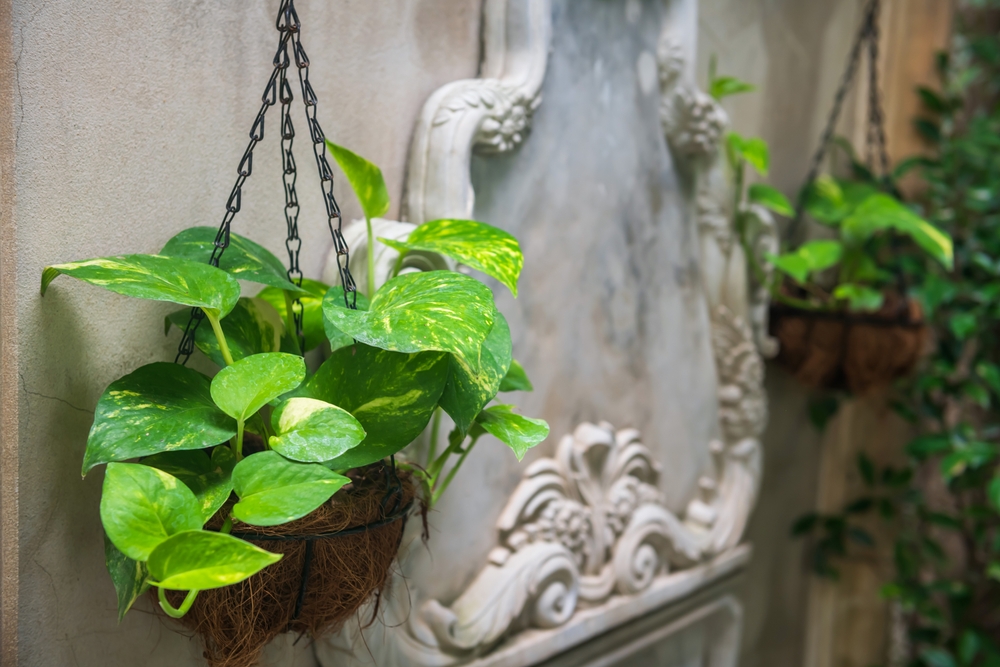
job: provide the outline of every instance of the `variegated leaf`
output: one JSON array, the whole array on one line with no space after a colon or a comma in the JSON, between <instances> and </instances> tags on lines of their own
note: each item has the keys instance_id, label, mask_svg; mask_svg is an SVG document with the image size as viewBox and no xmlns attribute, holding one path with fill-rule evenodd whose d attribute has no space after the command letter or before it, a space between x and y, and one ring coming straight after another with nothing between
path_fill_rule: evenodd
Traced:
<instances>
[{"instance_id":1,"label":"variegated leaf","mask_svg":"<svg viewBox=\"0 0 1000 667\"><path fill-rule=\"evenodd\" d=\"M274 451L265 451L247 457L237 464L233 474L235 490L240 499L233 508L233 516L250 525L267 526L283 524L305 516L327 501L341 487L350 482L349 478L333 472L322 465L289 461Z\"/></svg>"},{"instance_id":2,"label":"variegated leaf","mask_svg":"<svg viewBox=\"0 0 1000 667\"><path fill-rule=\"evenodd\" d=\"M171 535L184 531L201 529L203 521L199 505L192 491L175 477L154 468L140 464L122 463L110 463L105 475L100 506L100 516L107 536L122 553L136 561L145 561L156 546Z\"/></svg>"},{"instance_id":3,"label":"variegated leaf","mask_svg":"<svg viewBox=\"0 0 1000 667\"><path fill-rule=\"evenodd\" d=\"M150 556L148 563L152 585L171 590L206 590L231 585L247 579L269 565L281 560L282 555L268 552L250 543L229 535L215 532L198 530L179 533L160 544Z\"/></svg>"},{"instance_id":4,"label":"variegated leaf","mask_svg":"<svg viewBox=\"0 0 1000 667\"><path fill-rule=\"evenodd\" d=\"M209 265L175 257L135 254L85 260L46 267L43 272L41 290L43 296L49 285L58 275L63 274L126 296L169 302L201 308L220 318L232 310L240 296L239 283L225 272Z\"/></svg>"},{"instance_id":5,"label":"variegated leaf","mask_svg":"<svg viewBox=\"0 0 1000 667\"><path fill-rule=\"evenodd\" d=\"M331 321L324 317L323 320L326 336L330 343L331 350L335 351L343 347L351 345L355 342L353 337L348 335L336 328ZM345 305L344 291L341 286L333 286L324 297L324 301L332 301L331 307L340 307ZM347 297L352 300L357 310L367 311L370 307L370 303L366 296L357 290Z\"/></svg>"},{"instance_id":6,"label":"variegated leaf","mask_svg":"<svg viewBox=\"0 0 1000 667\"><path fill-rule=\"evenodd\" d=\"M148 577L148 570L145 562L137 561L128 557L115 547L105 533L104 537L105 547L105 564L115 588L118 602L118 617L119 623L134 603L149 588Z\"/></svg>"},{"instance_id":7,"label":"variegated leaf","mask_svg":"<svg viewBox=\"0 0 1000 667\"><path fill-rule=\"evenodd\" d=\"M526 391L533 391L533 386L529 379L523 366L516 360L512 359L511 364L499 387L499 392Z\"/></svg>"},{"instance_id":8,"label":"variegated leaf","mask_svg":"<svg viewBox=\"0 0 1000 667\"><path fill-rule=\"evenodd\" d=\"M360 423L367 434L361 444L349 450L329 464L335 469L347 469L372 463L395 453L413 441L426 427L441 397L448 374L448 354L437 352L407 354L377 349L361 343L336 351L305 384L302 390L303 394L338 406L350 412Z\"/></svg>"},{"instance_id":9,"label":"variegated leaf","mask_svg":"<svg viewBox=\"0 0 1000 667\"><path fill-rule=\"evenodd\" d=\"M98 464L141 457L163 452L206 448L226 441L236 434L236 423L217 407L211 397L211 380L203 374L178 364L160 362L144 366L111 384L101 397L96 408L94 422L89 435L83 465L83 475Z\"/></svg>"},{"instance_id":10,"label":"variegated leaf","mask_svg":"<svg viewBox=\"0 0 1000 667\"><path fill-rule=\"evenodd\" d=\"M522 416L512 412L513 405L497 405L483 411L476 419L476 423L489 433L509 446L514 452L518 460L522 460L527 450L542 442L549 435L549 426L544 420L534 419Z\"/></svg>"},{"instance_id":11,"label":"variegated leaf","mask_svg":"<svg viewBox=\"0 0 1000 667\"><path fill-rule=\"evenodd\" d=\"M267 285L294 292L300 292L299 288L287 278L287 269L279 259L264 247L246 238L231 232L229 244L219 259L219 268L238 279ZM201 226L186 229L170 239L159 253L165 256L178 257L201 263L208 263L215 249L215 240L218 230L211 227Z\"/></svg>"},{"instance_id":12,"label":"variegated leaf","mask_svg":"<svg viewBox=\"0 0 1000 667\"><path fill-rule=\"evenodd\" d=\"M334 158L347 178L358 199L366 218L370 219L382 216L389 210L390 200L381 171L376 165L346 148L342 147L327 140L326 144Z\"/></svg>"},{"instance_id":13,"label":"variegated leaf","mask_svg":"<svg viewBox=\"0 0 1000 667\"><path fill-rule=\"evenodd\" d=\"M324 301L324 316L337 329L359 341L378 348L406 353L433 350L453 353L461 357L471 369L478 372L480 347L494 324L496 311L491 290L475 279L451 271L431 271L397 276L381 287L376 293L367 311L351 310L333 300Z\"/></svg>"},{"instance_id":14,"label":"variegated leaf","mask_svg":"<svg viewBox=\"0 0 1000 667\"><path fill-rule=\"evenodd\" d=\"M299 386L305 378L306 370L303 358L297 355L284 353L266 353L249 356L221 370L212 380L210 391L213 400L225 413L241 422L245 421L269 402Z\"/></svg>"},{"instance_id":15,"label":"variegated leaf","mask_svg":"<svg viewBox=\"0 0 1000 667\"><path fill-rule=\"evenodd\" d=\"M281 404L272 415L272 425L277 435L270 437L269 444L272 449L287 458L297 461L318 463L334 459L361 442L366 434L360 423L348 411L323 401L304 397L293 397Z\"/></svg>"},{"instance_id":16,"label":"variegated leaf","mask_svg":"<svg viewBox=\"0 0 1000 667\"><path fill-rule=\"evenodd\" d=\"M472 369L461 357L450 355L450 373L441 398L440 405L452 418L461 432L466 434L479 413L496 395L511 363L511 340L509 328L503 315L497 311L494 324L481 349L480 363L478 371Z\"/></svg>"},{"instance_id":17,"label":"variegated leaf","mask_svg":"<svg viewBox=\"0 0 1000 667\"><path fill-rule=\"evenodd\" d=\"M404 242L380 238L381 242L403 253L409 250L417 250L433 252L448 256L471 268L482 272L498 280L517 297L517 281L523 266L523 256L517 239L505 231L479 221L454 219L439 219L422 224L412 231Z\"/></svg>"}]
</instances>

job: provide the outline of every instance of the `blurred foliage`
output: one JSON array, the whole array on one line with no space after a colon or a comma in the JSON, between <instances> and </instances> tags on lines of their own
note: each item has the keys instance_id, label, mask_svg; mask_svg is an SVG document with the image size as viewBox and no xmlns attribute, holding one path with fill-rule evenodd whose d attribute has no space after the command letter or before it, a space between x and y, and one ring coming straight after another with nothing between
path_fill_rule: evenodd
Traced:
<instances>
[{"instance_id":1,"label":"blurred foliage","mask_svg":"<svg viewBox=\"0 0 1000 667\"><path fill-rule=\"evenodd\" d=\"M900 604L909 638L907 665L926 667L1000 667L1000 110L1000 37L997 0L966 1L959 15L952 49L937 60L942 79L940 89L918 88L925 112L915 121L917 130L933 148L933 157L903 161L892 176L897 179L916 169L926 185L912 203L925 218L954 238L954 267L950 270L923 257L900 254L894 267L905 278L909 294L921 301L933 332L933 350L916 375L899 384L894 409L912 424L917 436L905 446L905 465L880 468L862 453L856 466L867 492L834 514L808 514L794 523L793 534L811 537L812 564L818 574L836 579L838 560L870 556L876 539L892 540L892 574L881 595ZM829 408L818 404L813 415L817 424L829 420ZM879 525L876 537L868 531Z\"/></svg>"}]
</instances>

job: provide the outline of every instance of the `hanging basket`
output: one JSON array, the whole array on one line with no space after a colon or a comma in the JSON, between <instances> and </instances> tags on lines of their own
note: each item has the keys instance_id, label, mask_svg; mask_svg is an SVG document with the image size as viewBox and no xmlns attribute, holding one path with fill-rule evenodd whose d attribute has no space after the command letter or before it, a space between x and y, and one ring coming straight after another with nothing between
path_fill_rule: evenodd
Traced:
<instances>
[{"instance_id":1,"label":"hanging basket","mask_svg":"<svg viewBox=\"0 0 1000 667\"><path fill-rule=\"evenodd\" d=\"M893 381L911 372L924 349L928 333L919 304L915 300L888 300L886 307L877 313L869 314L804 310L778 304L770 309L771 333L780 343L778 362L794 375L799 382L811 388L844 389L859 394L890 385Z\"/></svg>"},{"instance_id":2,"label":"hanging basket","mask_svg":"<svg viewBox=\"0 0 1000 667\"><path fill-rule=\"evenodd\" d=\"M256 663L264 647L279 634L290 632L316 637L336 630L373 595L380 595L399 547L408 515L414 504L415 487L409 474L386 474L387 465L377 464L348 473L353 482L339 491L328 503L298 521L271 527L260 527L234 522L232 534L274 553L283 553L283 559L239 584L201 592L189 612L177 622L198 635L204 644L204 656L211 667L250 667ZM206 526L218 529L231 508L231 501ZM175 606L181 603L185 593L171 590L167 597Z\"/></svg>"}]
</instances>

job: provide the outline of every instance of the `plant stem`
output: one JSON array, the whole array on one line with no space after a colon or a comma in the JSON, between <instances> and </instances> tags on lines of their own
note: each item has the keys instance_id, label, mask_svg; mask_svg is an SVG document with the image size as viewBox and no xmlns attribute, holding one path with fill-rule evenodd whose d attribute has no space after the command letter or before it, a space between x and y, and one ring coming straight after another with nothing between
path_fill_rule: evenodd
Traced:
<instances>
[{"instance_id":1,"label":"plant stem","mask_svg":"<svg viewBox=\"0 0 1000 667\"><path fill-rule=\"evenodd\" d=\"M366 215L367 241L367 288L368 292L366 296L370 299L374 297L375 287L374 248L374 240L371 220Z\"/></svg>"},{"instance_id":2,"label":"plant stem","mask_svg":"<svg viewBox=\"0 0 1000 667\"><path fill-rule=\"evenodd\" d=\"M190 590L187 594L179 608L173 607L166 598L165 588L159 587L158 592L159 603L164 612L169 616L173 618L178 619L184 616L189 611L199 592L198 590Z\"/></svg>"},{"instance_id":3,"label":"plant stem","mask_svg":"<svg viewBox=\"0 0 1000 667\"><path fill-rule=\"evenodd\" d=\"M432 422L428 454L427 461L429 466L434 461L436 457L442 411L440 407L436 408Z\"/></svg>"},{"instance_id":4,"label":"plant stem","mask_svg":"<svg viewBox=\"0 0 1000 667\"><path fill-rule=\"evenodd\" d=\"M295 325L293 306L293 299L289 290L283 290L285 305L285 322L286 330L293 341L295 352L298 354L303 354L300 344L298 332Z\"/></svg>"},{"instance_id":5,"label":"plant stem","mask_svg":"<svg viewBox=\"0 0 1000 667\"><path fill-rule=\"evenodd\" d=\"M226 518L219 532L223 534L230 534L233 526L233 522L231 514L226 517Z\"/></svg>"},{"instance_id":6,"label":"plant stem","mask_svg":"<svg viewBox=\"0 0 1000 667\"><path fill-rule=\"evenodd\" d=\"M232 357L218 318L206 310L204 310L206 316L210 322L220 347L220 351L227 365L233 365L234 361Z\"/></svg>"},{"instance_id":7,"label":"plant stem","mask_svg":"<svg viewBox=\"0 0 1000 667\"><path fill-rule=\"evenodd\" d=\"M448 487L468 455L478 440L478 437L472 439L465 448L457 462L449 472L440 487L435 489L431 497L430 506L433 507L444 492Z\"/></svg>"},{"instance_id":8,"label":"plant stem","mask_svg":"<svg viewBox=\"0 0 1000 667\"><path fill-rule=\"evenodd\" d=\"M235 453L237 462L243 459L242 451L243 445L245 424L243 420L237 420L237 427L238 429L236 438L236 449Z\"/></svg>"}]
</instances>

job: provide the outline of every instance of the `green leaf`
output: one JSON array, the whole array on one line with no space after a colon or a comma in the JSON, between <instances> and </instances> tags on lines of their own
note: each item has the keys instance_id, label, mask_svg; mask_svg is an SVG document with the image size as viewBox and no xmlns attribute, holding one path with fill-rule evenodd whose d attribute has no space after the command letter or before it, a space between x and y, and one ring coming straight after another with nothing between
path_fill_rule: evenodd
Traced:
<instances>
[{"instance_id":1,"label":"green leaf","mask_svg":"<svg viewBox=\"0 0 1000 667\"><path fill-rule=\"evenodd\" d=\"M891 229L901 234L908 236L920 247L949 271L953 265L953 245L950 237L917 215L891 196L879 193L868 197L842 222L842 233L845 239L861 241L868 239L876 232Z\"/></svg>"},{"instance_id":2,"label":"green leaf","mask_svg":"<svg viewBox=\"0 0 1000 667\"><path fill-rule=\"evenodd\" d=\"M875 470L874 465L869 457L862 452L859 452L857 456L857 463L858 469L866 485L871 486L875 485Z\"/></svg>"},{"instance_id":3,"label":"green leaf","mask_svg":"<svg viewBox=\"0 0 1000 667\"><path fill-rule=\"evenodd\" d=\"M302 462L322 462L334 459L360 443L366 435L360 423L348 412L338 407L316 399L301 397L294 397L282 403L272 415L272 424L277 435L270 437L269 444L272 449L287 458Z\"/></svg>"},{"instance_id":4,"label":"green leaf","mask_svg":"<svg viewBox=\"0 0 1000 667\"><path fill-rule=\"evenodd\" d=\"M524 369L518 361L512 359L510 366L499 387L499 392L524 391L533 391L533 386Z\"/></svg>"},{"instance_id":5,"label":"green leaf","mask_svg":"<svg viewBox=\"0 0 1000 667\"><path fill-rule=\"evenodd\" d=\"M522 460L527 450L542 442L549 435L549 426L544 420L528 418L512 412L513 405L497 405L482 411L475 421L489 433L509 446L514 452L518 460Z\"/></svg>"},{"instance_id":6,"label":"green leaf","mask_svg":"<svg viewBox=\"0 0 1000 667\"><path fill-rule=\"evenodd\" d=\"M117 549L105 533L104 537L105 547L105 564L115 588L118 602L118 617L119 623L134 603L149 588L148 577L148 570L146 564L130 558Z\"/></svg>"},{"instance_id":7,"label":"green leaf","mask_svg":"<svg viewBox=\"0 0 1000 667\"><path fill-rule=\"evenodd\" d=\"M770 186L762 184L752 184L748 190L748 197L751 202L765 207L780 215L787 217L792 217L796 214L794 208L785 195L776 189Z\"/></svg>"},{"instance_id":8,"label":"green leaf","mask_svg":"<svg viewBox=\"0 0 1000 667\"><path fill-rule=\"evenodd\" d=\"M268 353L249 356L220 371L211 382L211 396L218 406L227 414L239 421L245 421L269 402L299 386L305 378L306 370L303 358L293 354L279 353Z\"/></svg>"},{"instance_id":9,"label":"green leaf","mask_svg":"<svg viewBox=\"0 0 1000 667\"><path fill-rule=\"evenodd\" d=\"M280 337L283 327L276 312L269 303L258 299L241 298L233 309L220 323L233 359L237 361L247 356L260 353L278 351L280 343ZM196 329L195 342L198 349L218 365L224 367L226 364L221 353L218 340L208 322L204 322ZM167 326L173 325L183 331L187 325L190 317L190 309L184 309L170 314L167 318Z\"/></svg>"},{"instance_id":10,"label":"green leaf","mask_svg":"<svg viewBox=\"0 0 1000 667\"><path fill-rule=\"evenodd\" d=\"M1000 476L996 476L991 479L987 488L987 496L991 505L998 511L1000 511Z\"/></svg>"},{"instance_id":11,"label":"green leaf","mask_svg":"<svg viewBox=\"0 0 1000 667\"><path fill-rule=\"evenodd\" d=\"M94 466L112 461L120 461L168 451L202 449L227 441L236 434L236 424L212 402L209 377L178 364L159 362L144 366L114 382L107 388L97 404L94 421L88 438L82 472L85 476Z\"/></svg>"},{"instance_id":12,"label":"green leaf","mask_svg":"<svg viewBox=\"0 0 1000 667\"><path fill-rule=\"evenodd\" d=\"M821 517L816 512L811 512L799 517L793 524L791 530L791 536L800 536L809 533L818 523Z\"/></svg>"},{"instance_id":13,"label":"green leaf","mask_svg":"<svg viewBox=\"0 0 1000 667\"><path fill-rule=\"evenodd\" d=\"M991 562L987 568L987 576L991 579L996 581L1000 581L1000 561Z\"/></svg>"},{"instance_id":14,"label":"green leaf","mask_svg":"<svg viewBox=\"0 0 1000 667\"><path fill-rule=\"evenodd\" d=\"M193 493L175 477L144 464L110 463L107 467L100 506L100 514L107 536L122 553L136 561L145 561L155 547L168 537L181 531L201 529L202 525L200 507Z\"/></svg>"},{"instance_id":15,"label":"green leaf","mask_svg":"<svg viewBox=\"0 0 1000 667\"><path fill-rule=\"evenodd\" d=\"M493 325L496 311L490 289L473 278L449 271L430 271L397 276L386 283L377 291L367 311L351 310L332 300L324 301L324 316L337 329L368 345L398 352L415 352L433 350L453 353L462 358L471 368L478 370L480 349Z\"/></svg>"},{"instance_id":16,"label":"green leaf","mask_svg":"<svg viewBox=\"0 0 1000 667\"><path fill-rule=\"evenodd\" d=\"M921 660L929 667L957 667L956 662L952 654L944 648L926 648L921 651L920 656Z\"/></svg>"},{"instance_id":17,"label":"green leaf","mask_svg":"<svg viewBox=\"0 0 1000 667\"><path fill-rule=\"evenodd\" d=\"M327 140L326 144L334 158L347 178L360 203L366 218L370 219L383 216L389 210L390 200L381 171L377 166L351 151Z\"/></svg>"},{"instance_id":18,"label":"green leaf","mask_svg":"<svg viewBox=\"0 0 1000 667\"><path fill-rule=\"evenodd\" d=\"M381 242L403 253L410 250L433 252L450 257L471 268L482 272L496 279L507 287L516 298L517 294L517 281L523 266L523 257L518 241L509 233L484 223L471 220L451 219L441 219L424 223L411 232L405 242L379 238Z\"/></svg>"},{"instance_id":19,"label":"green leaf","mask_svg":"<svg viewBox=\"0 0 1000 667\"><path fill-rule=\"evenodd\" d=\"M229 245L220 257L219 268L238 279L268 285L279 289L300 292L299 288L287 278L287 268L275 255L255 242L231 232ZM164 256L176 257L207 264L215 248L215 240L218 230L211 227L202 226L186 229L170 239L159 253Z\"/></svg>"},{"instance_id":20,"label":"green leaf","mask_svg":"<svg viewBox=\"0 0 1000 667\"><path fill-rule=\"evenodd\" d=\"M332 352L355 343L354 338L342 332L322 315L323 303L319 303L320 315L325 331L325 336L329 340ZM330 289L323 298L323 302L328 300L332 303L328 307L343 307L345 303L344 298L344 289L340 286L335 286ZM370 306L369 299L359 291L355 291L357 310L367 311Z\"/></svg>"},{"instance_id":21,"label":"green leaf","mask_svg":"<svg viewBox=\"0 0 1000 667\"><path fill-rule=\"evenodd\" d=\"M837 264L841 260L843 253L843 246L839 241L831 240L815 240L805 243L797 249L796 253L805 260L811 273L825 270Z\"/></svg>"},{"instance_id":22,"label":"green leaf","mask_svg":"<svg viewBox=\"0 0 1000 667\"><path fill-rule=\"evenodd\" d=\"M241 500L233 506L233 516L246 523L259 526L268 526L286 523L301 518L318 508L333 496L341 487L350 482L348 478L333 472L322 465L288 461L275 451L265 451L247 457L238 463L233 473L233 479L236 492Z\"/></svg>"},{"instance_id":23,"label":"green leaf","mask_svg":"<svg viewBox=\"0 0 1000 667\"><path fill-rule=\"evenodd\" d=\"M909 456L920 459L926 458L930 456L952 450L952 444L950 438L945 435L925 435L917 438L910 442L906 447L906 452Z\"/></svg>"},{"instance_id":24,"label":"green leaf","mask_svg":"<svg viewBox=\"0 0 1000 667\"><path fill-rule=\"evenodd\" d=\"M303 307L303 329L306 351L316 348L326 340L322 309L322 301L324 296L331 287L321 282L303 278L302 285L303 292L297 295ZM257 296L271 305L278 313L282 321L286 321L286 305L284 291L269 287L261 291ZM362 298L359 293L359 308Z\"/></svg>"},{"instance_id":25,"label":"green leaf","mask_svg":"<svg viewBox=\"0 0 1000 667\"><path fill-rule=\"evenodd\" d=\"M808 261L796 252L789 252L781 255L767 254L766 258L775 268L789 276L799 283L804 284L808 279L810 269Z\"/></svg>"},{"instance_id":26,"label":"green leaf","mask_svg":"<svg viewBox=\"0 0 1000 667\"><path fill-rule=\"evenodd\" d=\"M318 399L345 409L359 421L367 434L362 444L348 451L333 463L337 469L357 467L380 460L398 451L416 439L428 424L441 397L449 372L449 355L438 352L407 354L382 350L361 344L337 350L304 385L302 395Z\"/></svg>"},{"instance_id":27,"label":"green leaf","mask_svg":"<svg viewBox=\"0 0 1000 667\"><path fill-rule=\"evenodd\" d=\"M709 89L709 94L716 100L720 100L726 97L756 90L755 86L731 76L722 76L712 79Z\"/></svg>"},{"instance_id":28,"label":"green leaf","mask_svg":"<svg viewBox=\"0 0 1000 667\"><path fill-rule=\"evenodd\" d=\"M972 312L965 311L954 314L949 320L948 325L953 334L960 340L964 340L970 336L977 328L977 315Z\"/></svg>"},{"instance_id":29,"label":"green leaf","mask_svg":"<svg viewBox=\"0 0 1000 667\"><path fill-rule=\"evenodd\" d=\"M460 432L466 433L482 410L496 395L512 361L511 337L508 325L502 314L497 311L493 327L483 344L480 354L480 363L478 371L471 368L466 361L455 355L450 355L450 373L439 404L451 416Z\"/></svg>"},{"instance_id":30,"label":"green leaf","mask_svg":"<svg viewBox=\"0 0 1000 667\"><path fill-rule=\"evenodd\" d=\"M769 168L769 151L766 142L759 138L745 138L734 132L730 132L727 137L728 148L732 156L746 161L762 176L767 176Z\"/></svg>"},{"instance_id":31,"label":"green leaf","mask_svg":"<svg viewBox=\"0 0 1000 667\"><path fill-rule=\"evenodd\" d=\"M149 557L148 565L153 585L170 590L207 590L239 583L281 559L282 555L268 552L252 544L226 534L201 530L178 533L160 544Z\"/></svg>"},{"instance_id":32,"label":"green leaf","mask_svg":"<svg viewBox=\"0 0 1000 667\"><path fill-rule=\"evenodd\" d=\"M805 209L807 213L821 223L832 225L839 224L850 212L842 189L836 180L826 175L822 175L809 185L805 197Z\"/></svg>"},{"instance_id":33,"label":"green leaf","mask_svg":"<svg viewBox=\"0 0 1000 667\"><path fill-rule=\"evenodd\" d=\"M233 489L231 474L236 463L235 456L229 446L221 445L214 449L210 457L206 451L183 451L158 454L142 459L141 464L155 468L175 477L185 484L194 494L200 506L203 523L208 521L228 500Z\"/></svg>"},{"instance_id":34,"label":"green leaf","mask_svg":"<svg viewBox=\"0 0 1000 667\"><path fill-rule=\"evenodd\" d=\"M836 287L833 292L834 299L843 300L848 301L848 308L853 311L870 312L880 310L884 302L884 296L882 292L867 286L854 284L841 284Z\"/></svg>"},{"instance_id":35,"label":"green leaf","mask_svg":"<svg viewBox=\"0 0 1000 667\"><path fill-rule=\"evenodd\" d=\"M952 453L946 456L941 462L941 474L948 480L955 478L970 469L978 469L995 457L997 453L997 446L990 443L979 441L973 441L955 449Z\"/></svg>"},{"instance_id":36,"label":"green leaf","mask_svg":"<svg viewBox=\"0 0 1000 667\"><path fill-rule=\"evenodd\" d=\"M153 255L135 254L91 259L46 267L43 272L41 290L43 297L48 286L58 275L63 274L126 296L169 302L200 308L220 318L232 310L240 296L240 285L228 274L212 266L183 259Z\"/></svg>"},{"instance_id":37,"label":"green leaf","mask_svg":"<svg viewBox=\"0 0 1000 667\"><path fill-rule=\"evenodd\" d=\"M981 647L979 636L972 629L967 629L959 639L959 656L963 665L972 665L974 660L979 652Z\"/></svg>"}]
</instances>

